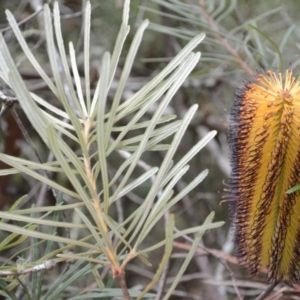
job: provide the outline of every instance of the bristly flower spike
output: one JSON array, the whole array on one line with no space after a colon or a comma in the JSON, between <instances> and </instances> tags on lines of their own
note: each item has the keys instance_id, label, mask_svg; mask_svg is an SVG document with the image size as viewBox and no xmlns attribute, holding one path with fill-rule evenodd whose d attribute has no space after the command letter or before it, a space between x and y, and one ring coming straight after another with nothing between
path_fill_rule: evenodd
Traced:
<instances>
[{"instance_id":1,"label":"bristly flower spike","mask_svg":"<svg viewBox=\"0 0 300 300\"><path fill-rule=\"evenodd\" d=\"M258 75L255 82L246 82L242 88L238 89L232 109L229 130L229 140L232 171L230 181L230 193L232 200L232 214L235 231L235 240L238 250L238 257L241 264L255 274L261 269L267 267L268 271L268 281L273 282L285 281L291 284L300 279L300 191L289 194L285 192L300 183L300 78L296 79L288 69L283 79L281 74L270 71Z\"/></svg>"}]
</instances>

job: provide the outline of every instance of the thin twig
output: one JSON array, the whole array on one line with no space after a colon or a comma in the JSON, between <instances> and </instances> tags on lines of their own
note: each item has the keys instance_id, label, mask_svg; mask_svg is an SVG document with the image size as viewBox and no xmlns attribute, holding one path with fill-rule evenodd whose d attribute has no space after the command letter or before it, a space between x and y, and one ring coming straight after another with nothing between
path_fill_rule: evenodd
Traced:
<instances>
[{"instance_id":1,"label":"thin twig","mask_svg":"<svg viewBox=\"0 0 300 300\"><path fill-rule=\"evenodd\" d=\"M231 232L229 229L225 240L226 241L222 241L222 251L225 253L230 253L233 249L233 245ZM222 264L218 264L215 270L215 277L218 281L219 280L223 279L224 275L224 270L226 269L225 265L221 263ZM226 287L219 287L220 291L224 293L225 295L226 291ZM227 263L223 258L223 261Z\"/></svg>"},{"instance_id":2,"label":"thin twig","mask_svg":"<svg viewBox=\"0 0 300 300\"><path fill-rule=\"evenodd\" d=\"M42 9L38 10L40 11L37 11L30 15L26 18L16 24L19 26L27 22L33 18L41 12L42 12ZM0 30L0 32L4 32L12 29L11 28L10 26L9 26L5 28Z\"/></svg>"},{"instance_id":3,"label":"thin twig","mask_svg":"<svg viewBox=\"0 0 300 300\"><path fill-rule=\"evenodd\" d=\"M216 163L219 167L222 172L227 176L231 175L230 174L230 166L228 160L226 156L222 151L221 147L219 145L215 140L211 140L206 146L210 153L215 159ZM203 126L197 126L196 129L197 134L202 138L210 131L205 127Z\"/></svg>"},{"instance_id":4,"label":"thin twig","mask_svg":"<svg viewBox=\"0 0 300 300\"><path fill-rule=\"evenodd\" d=\"M228 265L226 261L221 258L217 256L213 256L216 257L219 261L224 267L227 271L232 281L234 290L235 290L237 297L241 300L244 298L241 295L237 286L236 279L234 275L234 273ZM212 253L208 251L209 254L213 255Z\"/></svg>"},{"instance_id":5,"label":"thin twig","mask_svg":"<svg viewBox=\"0 0 300 300\"><path fill-rule=\"evenodd\" d=\"M37 150L26 129L16 111L13 106L11 110L13 116L19 127L25 139L28 144L32 149L37 159L40 164L43 164L43 162ZM57 199L57 195L58 197L56 190L53 188L51 188L54 198ZM49 172L45 170L44 173L45 177L49 179L51 178L50 174Z\"/></svg>"},{"instance_id":6,"label":"thin twig","mask_svg":"<svg viewBox=\"0 0 300 300\"><path fill-rule=\"evenodd\" d=\"M196 263L198 267L202 272L207 274L210 278L213 278L213 273L211 265L207 258L208 257L200 257L196 255L194 255L194 258ZM219 300L222 296L219 289L213 289L209 286L206 285L205 287L207 291L205 292L210 295L211 299L214 299ZM183 238L192 243L193 241L194 240L190 237L186 235L184 235ZM191 246L187 244L189 251ZM176 242L173 242L173 246L175 247ZM175 229L178 233L178 229L175 228ZM197 250L202 248L200 248L198 246Z\"/></svg>"},{"instance_id":7,"label":"thin twig","mask_svg":"<svg viewBox=\"0 0 300 300\"><path fill-rule=\"evenodd\" d=\"M131 299L127 286L125 278L125 273L123 268L121 268L117 270L115 269L113 272L114 277L118 280L120 288L121 288L123 295L123 299L126 300L131 300Z\"/></svg>"},{"instance_id":8,"label":"thin twig","mask_svg":"<svg viewBox=\"0 0 300 300\"><path fill-rule=\"evenodd\" d=\"M215 249L205 248L207 249L212 253L231 263L235 264L239 264L237 259L236 257L223 252L219 250ZM177 242L173 242L174 247L181 249L184 249L188 251L190 250L190 245ZM199 247L196 249L196 253L200 254L205 255L208 253L201 248Z\"/></svg>"},{"instance_id":9,"label":"thin twig","mask_svg":"<svg viewBox=\"0 0 300 300\"><path fill-rule=\"evenodd\" d=\"M229 266L228 265L226 261L214 252L202 246L198 246L201 248L209 254L213 256L218 259L218 260L224 267L227 271L228 272L233 284L234 289L238 298L241 300L243 299L243 298L240 293L237 286L235 277L233 272Z\"/></svg>"},{"instance_id":10,"label":"thin twig","mask_svg":"<svg viewBox=\"0 0 300 300\"><path fill-rule=\"evenodd\" d=\"M216 23L206 11L205 8L205 4L203 0L200 0L200 6L202 9L202 14L207 21L214 32L213 35L214 33L215 38L219 40L224 46L228 51L229 53L233 55L236 60L237 63L249 74L253 77L255 76L255 72L250 68L248 66L240 57L237 52L233 49L226 39L225 39L220 35L217 33L220 32L220 31L217 24Z\"/></svg>"},{"instance_id":11,"label":"thin twig","mask_svg":"<svg viewBox=\"0 0 300 300\"><path fill-rule=\"evenodd\" d=\"M218 250L213 249L209 249L205 247L201 246L198 246L196 253L202 252L203 253L207 252L206 253L211 255L218 259L228 272L230 277L232 281L233 286L237 295L239 299L243 299L240 293L236 284L236 280L233 272L228 265L226 261L226 260L235 263L237 263L237 259L229 255L225 258L223 252ZM175 242L174 241L173 246L179 248L185 248L187 249L191 246Z\"/></svg>"},{"instance_id":12,"label":"thin twig","mask_svg":"<svg viewBox=\"0 0 300 300\"><path fill-rule=\"evenodd\" d=\"M16 271L6 270L0 270L0 276L1 276L22 275L31 273L38 272L45 270L49 270L53 269L56 265L56 264L55 260L47 260L41 264L33 266L34 267L26 268L24 266L24 269L21 265L17 268L20 268Z\"/></svg>"},{"instance_id":13,"label":"thin twig","mask_svg":"<svg viewBox=\"0 0 300 300\"><path fill-rule=\"evenodd\" d=\"M271 293L274 289L278 283L276 281L270 285L269 286L265 291L258 296L255 300L262 300L266 298L267 296L271 294Z\"/></svg>"},{"instance_id":14,"label":"thin twig","mask_svg":"<svg viewBox=\"0 0 300 300\"><path fill-rule=\"evenodd\" d=\"M169 260L168 260L164 267L161 277L159 281L158 287L156 295L155 300L160 300L164 290L166 284L167 278L167 276L169 272Z\"/></svg>"},{"instance_id":15,"label":"thin twig","mask_svg":"<svg viewBox=\"0 0 300 300\"><path fill-rule=\"evenodd\" d=\"M23 135L25 139L28 144L32 149L39 163L41 164L43 163L41 157L40 157L36 148L26 129L16 111L13 106L11 109L11 111L13 116L15 120L18 125L18 126L22 132Z\"/></svg>"}]
</instances>

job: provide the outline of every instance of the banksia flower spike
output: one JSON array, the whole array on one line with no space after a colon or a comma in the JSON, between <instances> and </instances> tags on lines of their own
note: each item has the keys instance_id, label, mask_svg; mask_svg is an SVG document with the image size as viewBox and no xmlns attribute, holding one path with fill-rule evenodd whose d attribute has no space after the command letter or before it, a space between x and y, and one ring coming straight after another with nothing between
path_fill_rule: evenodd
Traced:
<instances>
[{"instance_id":1,"label":"banksia flower spike","mask_svg":"<svg viewBox=\"0 0 300 300\"><path fill-rule=\"evenodd\" d=\"M300 78L296 79L289 69L283 79L281 74L277 74L271 71L258 75L254 83L246 83L244 87L238 90L231 112L231 119L229 129L229 138L232 172L230 182L230 191L232 202L232 209L235 231L235 239L238 249L238 256L241 264L247 268L254 275L261 269L267 267L268 271L268 281L273 282L284 281L290 283L300 280L300 191L289 194L285 192L300 183Z\"/></svg>"}]
</instances>

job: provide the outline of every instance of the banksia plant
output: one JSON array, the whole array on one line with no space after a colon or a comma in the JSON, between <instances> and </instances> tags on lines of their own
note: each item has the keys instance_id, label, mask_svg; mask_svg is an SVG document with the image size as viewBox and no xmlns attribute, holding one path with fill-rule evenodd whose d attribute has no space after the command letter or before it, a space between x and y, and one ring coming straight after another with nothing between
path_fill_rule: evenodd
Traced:
<instances>
[{"instance_id":1,"label":"banksia plant","mask_svg":"<svg viewBox=\"0 0 300 300\"><path fill-rule=\"evenodd\" d=\"M209 95L207 105L213 113L207 115L213 119L217 110L212 100L215 93L219 93L218 106L227 107L231 105L233 90L240 78L249 76L256 79L239 90L231 113L231 122L229 126L229 138L231 153L230 198L232 202L232 213L235 229L235 240L238 246L238 255L240 263L250 270L253 275L262 269L268 272L268 278L272 286L282 280L292 284L299 279L299 220L299 196L297 191L291 192L291 188L299 184L299 160L298 156L299 142L298 122L299 84L290 71L281 75L269 72L256 76L256 70L270 65L281 71L286 69L287 64L293 69L299 65L297 42L299 35L298 28L294 26L291 11L297 10L296 6L279 6L272 2L262 6L261 0L252 2L253 10L249 10L248 4L244 1L187 1L163 0L158 2L164 7L164 24L151 24L151 29L169 34L176 42L182 42L198 30L205 30L207 37L203 44L203 61L207 71L194 72L195 81L200 78L199 83L201 100ZM227 151L211 151L226 178L230 173L230 168L225 168L219 157L228 157ZM222 232L221 236L227 236L227 243L220 242L219 246L226 254L234 247L229 241L232 235ZM219 111L219 119L227 119L227 113ZM247 290L253 290L253 280L248 280ZM218 124L208 123L206 116L203 121L204 126ZM282 12L291 19L287 22L282 16ZM275 21L280 20L280 24L274 31ZM222 140L220 148L227 149ZM205 81L215 78L215 82ZM161 14L157 9L156 14Z\"/></svg>"},{"instance_id":2,"label":"banksia plant","mask_svg":"<svg viewBox=\"0 0 300 300\"><path fill-rule=\"evenodd\" d=\"M285 76L269 71L258 75L255 82L248 82L237 92L231 112L231 120L229 128L229 137L232 171L230 184L235 232L235 240L238 246L238 255L240 262L255 275L260 269L267 267L269 281L275 283L281 281L292 283L300 279L300 195L299 191L287 194L288 190L300 183L300 80L295 78L290 70L287 70Z\"/></svg>"}]
</instances>

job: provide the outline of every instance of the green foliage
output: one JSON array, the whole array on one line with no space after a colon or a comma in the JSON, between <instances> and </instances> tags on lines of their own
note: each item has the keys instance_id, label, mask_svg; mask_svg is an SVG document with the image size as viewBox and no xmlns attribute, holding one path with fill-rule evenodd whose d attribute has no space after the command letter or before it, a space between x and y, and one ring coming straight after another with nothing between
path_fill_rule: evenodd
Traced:
<instances>
[{"instance_id":1,"label":"green foliage","mask_svg":"<svg viewBox=\"0 0 300 300\"><path fill-rule=\"evenodd\" d=\"M232 104L236 88L242 85L242 81L247 79L252 80L257 73L266 70L273 70L284 73L286 69L292 69L297 79L299 62L299 43L300 31L297 25L298 19L299 1L259 1L213 0L209 1L201 0L182 1L178 0L151 0L158 6L154 7L144 4L140 11L156 17L149 27L156 33L161 33L176 48L195 36L200 31L207 35L200 47L202 54L201 60L189 78L193 85L188 91L189 99L200 99L202 107L208 107L208 113L200 116L199 127L220 128L218 122L221 118L225 124L229 122L227 110ZM263 294L258 299L265 299L275 286L256 288L262 281L260 276L249 279L243 269L236 269L230 285L226 280L226 267L222 266L215 267L210 265L214 277L209 281L219 293L214 298L230 299L237 298L253 299L264 290ZM210 172L209 183L222 181L224 173L228 177L230 170L228 164L226 138L222 138L222 129L217 133L221 143L212 147L208 146L210 154L214 156L215 161L223 172ZM218 247L222 248L223 257L233 249L230 233L225 231L223 226L218 232ZM277 290L271 297L280 297L286 294ZM223 218L227 218L227 212L223 207L219 211ZM287 191L288 194L299 190L299 185ZM158 60L149 58L149 62ZM227 199L231 202L236 199ZM226 132L223 127L224 137ZM209 186L214 190L215 186ZM210 122L211 118L215 122Z\"/></svg>"},{"instance_id":2,"label":"green foliage","mask_svg":"<svg viewBox=\"0 0 300 300\"><path fill-rule=\"evenodd\" d=\"M173 206L198 185L207 176L207 169L201 172L178 193L174 193L174 187L188 170L190 160L216 135L216 131L209 132L182 157L174 163L174 157L198 106L193 104L181 120L165 112L172 98L199 61L200 53L192 51L204 40L204 34L197 35L179 52L161 72L128 99L122 101L125 87L148 21L144 21L138 29L131 43L116 90L111 103L108 96L128 32L129 1L125 1L122 22L112 54L104 53L101 62L100 77L94 91L90 85L90 37L91 5L87 3L84 21L84 75L81 79L73 44L69 43L67 51L62 35L59 7L56 2L52 13L47 3L44 7L43 15L47 53L51 67L51 76L47 74L30 49L12 14L7 10L8 21L25 55L59 104L58 106L29 91L18 70L4 38L0 34L0 76L14 92L24 113L50 152L55 156L55 160L44 163L40 163L0 153L0 159L12 168L0 170L0 176L21 173L49 187L56 200L56 205L16 209L22 198L8 212L0 212L0 229L12 233L0 243L1 251L25 245L19 253L14 253L8 261L1 266L0 275L5 276L0 281L2 295L16 300L14 291L21 286L29 299L85 299L112 297L136 297L145 299L154 298L153 292L149 292L159 279L170 258L174 240L187 235L195 236L191 247L164 299L168 299L174 290L192 258L205 231L221 226L224 222L213 222L213 211L201 225L175 231L174 215L169 213ZM143 292L127 288L125 283L125 271L128 263L138 257L145 265L152 265L148 254L161 247L166 250L154 276ZM122 197L146 183L150 186L140 206L122 221L112 214ZM163 217L166 221L164 238L150 245L145 242L150 232L161 223ZM162 163L157 167L145 163L142 157L151 151L164 151ZM120 288L108 288L99 273L109 268L113 277L118 281ZM90 275L97 286L79 292L75 282ZM117 156L120 162L114 171L110 166ZM49 281L48 273L52 270L57 276L56 280ZM156 104L156 110L150 118L145 114ZM65 214L71 215L76 222L65 220ZM31 261L25 260L31 252ZM58 181L59 176L65 178L62 182ZM60 271L59 265L64 266L64 271ZM22 258L16 261L16 255Z\"/></svg>"},{"instance_id":3,"label":"green foliage","mask_svg":"<svg viewBox=\"0 0 300 300\"><path fill-rule=\"evenodd\" d=\"M298 7L300 3L293 1L286 3L276 3L272 1L250 1L238 1L234 0L226 1L198 1L194 0L189 2L174 0L151 0L163 9L155 9L144 6L143 10L161 17L176 26L167 26L156 23L150 24L149 29L176 37L183 40L187 40L193 37L200 31L205 32L207 36L201 47L203 54L202 63L206 64L207 68L198 71L197 76L214 76L214 68L222 66L224 76L236 78L243 72L249 75L253 76L258 69L270 68L282 71L289 67L296 67L300 62L298 55L298 44L291 41L298 40L299 32L290 16Z\"/></svg>"}]
</instances>

